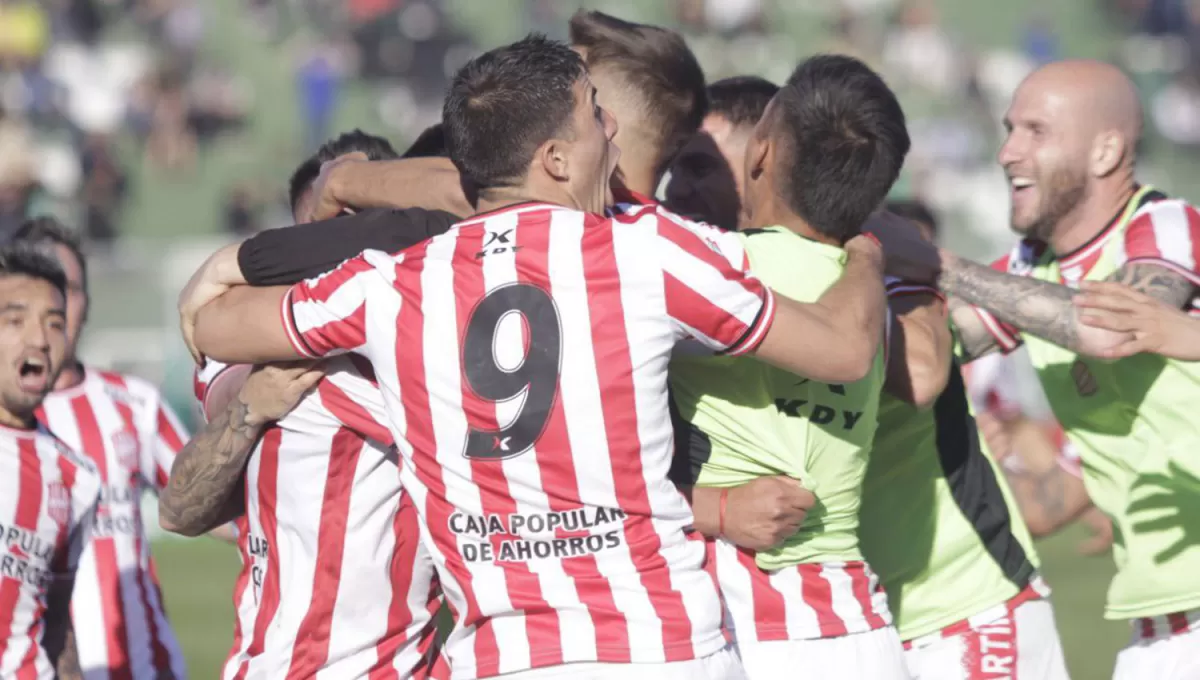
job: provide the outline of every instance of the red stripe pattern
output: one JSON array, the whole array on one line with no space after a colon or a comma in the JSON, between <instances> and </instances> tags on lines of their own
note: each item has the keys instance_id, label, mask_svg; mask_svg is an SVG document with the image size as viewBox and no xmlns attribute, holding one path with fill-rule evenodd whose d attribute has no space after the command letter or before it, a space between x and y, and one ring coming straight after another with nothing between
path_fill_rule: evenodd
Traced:
<instances>
[{"instance_id":1,"label":"red stripe pattern","mask_svg":"<svg viewBox=\"0 0 1200 680\"><path fill-rule=\"evenodd\" d=\"M544 204L526 204L472 218L445 234L397 255L368 251L327 276L293 287L282 315L298 352L321 354L356 352L371 361L385 396L390 428L403 459L401 477L428 529L442 583L457 622L445 645L454 677L483 677L576 661L661 662L706 656L724 646L718 594L704 568L704 545L684 535L692 517L684 499L667 479L672 437L667 411L666 368L673 345L687 340L715 352L743 353L754 350L773 321L773 298L763 285L731 263L745 260L690 224L647 206L610 220Z\"/></svg>"},{"instance_id":2,"label":"red stripe pattern","mask_svg":"<svg viewBox=\"0 0 1200 680\"><path fill-rule=\"evenodd\" d=\"M86 369L82 383L50 394L39 411L39 419L66 444L86 458L98 472L102 485L92 539L82 557L72 599L81 664L91 677L136 680L158 677L162 670L182 675L186 670L182 654L167 617L146 534L140 499L145 491L157 492L165 487L171 466L188 435L155 387L142 380L109 372Z\"/></svg>"},{"instance_id":3,"label":"red stripe pattern","mask_svg":"<svg viewBox=\"0 0 1200 680\"><path fill-rule=\"evenodd\" d=\"M878 578L866 563L861 561L802 564L788 569L766 571L756 566L754 552L739 548L724 540L709 540L709 568L719 584L734 635L739 643L829 638L875 630L889 626L892 622L885 595Z\"/></svg>"},{"instance_id":4,"label":"red stripe pattern","mask_svg":"<svg viewBox=\"0 0 1200 680\"><path fill-rule=\"evenodd\" d=\"M1200 631L1200 609L1184 612L1177 612L1162 616L1134 619L1133 624L1135 635L1135 643L1152 641L1158 639L1163 639L1184 634L1193 631Z\"/></svg>"},{"instance_id":5,"label":"red stripe pattern","mask_svg":"<svg viewBox=\"0 0 1200 680\"><path fill-rule=\"evenodd\" d=\"M56 675L41 646L44 631L48 589L56 578L69 577L75 571L99 493L99 482L90 464L75 455L45 430L24 431L0 427L0 532L0 677L22 680L50 680Z\"/></svg>"},{"instance_id":6,"label":"red stripe pattern","mask_svg":"<svg viewBox=\"0 0 1200 680\"><path fill-rule=\"evenodd\" d=\"M432 662L433 616L440 604L432 562L420 543L415 510L402 491L395 456L389 451L394 437L384 424L382 398L370 375L363 375L351 356L326 362L326 378L287 415L266 431L247 464L245 496L247 514L239 524L243 567L233 594L237 617L234 642L222 678L367 677L376 680L421 676ZM210 363L201 369L200 376L218 376L226 373ZM200 378L200 400L205 399L210 382Z\"/></svg>"}]
</instances>

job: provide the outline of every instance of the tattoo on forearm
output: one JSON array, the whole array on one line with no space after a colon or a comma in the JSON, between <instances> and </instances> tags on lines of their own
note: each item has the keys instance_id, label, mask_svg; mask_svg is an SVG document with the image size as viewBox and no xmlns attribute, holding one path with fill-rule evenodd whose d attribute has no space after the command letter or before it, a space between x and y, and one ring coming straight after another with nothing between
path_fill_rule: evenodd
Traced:
<instances>
[{"instance_id":1,"label":"tattoo on forearm","mask_svg":"<svg viewBox=\"0 0 1200 680\"><path fill-rule=\"evenodd\" d=\"M241 476L247 460L255 445L261 432L261 426L247 422L249 409L239 396L232 401L222 414L191 439L177 457L172 468L167 489L160 500L162 516L185 533L200 533L210 530L225 521L223 511Z\"/></svg>"},{"instance_id":2,"label":"tattoo on forearm","mask_svg":"<svg viewBox=\"0 0 1200 680\"><path fill-rule=\"evenodd\" d=\"M1043 473L1029 476L1032 500L1038 504L1046 520L1054 524L1058 524L1065 520L1066 504L1066 492L1062 469L1055 465Z\"/></svg>"},{"instance_id":3,"label":"tattoo on forearm","mask_svg":"<svg viewBox=\"0 0 1200 680\"><path fill-rule=\"evenodd\" d=\"M1124 266L1109 278L1109 280L1128 286L1173 307L1182 308L1191 301L1196 292L1194 284L1186 277L1161 265L1150 262L1135 262Z\"/></svg>"},{"instance_id":4,"label":"tattoo on forearm","mask_svg":"<svg viewBox=\"0 0 1200 680\"><path fill-rule=\"evenodd\" d=\"M951 297L948 301L949 312L958 338L962 356L960 357L963 362L968 362L983 356L999 348L997 341L984 325L982 321L969 304L957 298Z\"/></svg>"},{"instance_id":5,"label":"tattoo on forearm","mask_svg":"<svg viewBox=\"0 0 1200 680\"><path fill-rule=\"evenodd\" d=\"M1077 332L1071 300L1076 293L1068 287L1027 277L1013 276L973 262L954 258L944 267L938 282L944 292L965 302L985 308L998 318L1027 332L1069 349L1078 350Z\"/></svg>"}]
</instances>

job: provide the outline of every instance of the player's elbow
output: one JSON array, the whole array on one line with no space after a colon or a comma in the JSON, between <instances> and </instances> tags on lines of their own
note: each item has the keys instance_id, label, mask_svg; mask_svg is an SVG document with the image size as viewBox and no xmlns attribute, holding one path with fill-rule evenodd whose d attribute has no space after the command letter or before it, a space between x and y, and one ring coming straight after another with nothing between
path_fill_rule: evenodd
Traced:
<instances>
[{"instance_id":1,"label":"player's elbow","mask_svg":"<svg viewBox=\"0 0 1200 680\"><path fill-rule=\"evenodd\" d=\"M932 359L927 361L922 361L910 367L910 382L911 388L909 402L915 407L922 410L931 408L935 404L947 385L950 367L948 362Z\"/></svg>"},{"instance_id":2,"label":"player's elbow","mask_svg":"<svg viewBox=\"0 0 1200 680\"><path fill-rule=\"evenodd\" d=\"M205 532L196 527L188 526L186 522L181 521L178 514L166 495L159 500L159 525L166 532L187 537L197 537Z\"/></svg>"},{"instance_id":3,"label":"player's elbow","mask_svg":"<svg viewBox=\"0 0 1200 680\"><path fill-rule=\"evenodd\" d=\"M1052 521L1043 514L1035 512L1026 512L1023 516L1026 526L1030 534L1034 538L1044 538L1052 535L1060 529L1060 525Z\"/></svg>"}]
</instances>

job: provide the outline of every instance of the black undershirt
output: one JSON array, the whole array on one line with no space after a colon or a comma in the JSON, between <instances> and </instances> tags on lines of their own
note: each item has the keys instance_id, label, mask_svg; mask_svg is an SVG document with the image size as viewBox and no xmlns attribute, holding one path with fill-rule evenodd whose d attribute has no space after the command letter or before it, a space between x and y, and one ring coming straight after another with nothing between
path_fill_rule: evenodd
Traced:
<instances>
[{"instance_id":1,"label":"black undershirt","mask_svg":"<svg viewBox=\"0 0 1200 680\"><path fill-rule=\"evenodd\" d=\"M368 209L358 213L310 223L264 231L244 242L238 249L238 264L247 282L255 286L289 285L330 271L345 261L369 249L395 253L444 233L462 218L444 211L408 208L399 210L383 209Z\"/></svg>"}]
</instances>

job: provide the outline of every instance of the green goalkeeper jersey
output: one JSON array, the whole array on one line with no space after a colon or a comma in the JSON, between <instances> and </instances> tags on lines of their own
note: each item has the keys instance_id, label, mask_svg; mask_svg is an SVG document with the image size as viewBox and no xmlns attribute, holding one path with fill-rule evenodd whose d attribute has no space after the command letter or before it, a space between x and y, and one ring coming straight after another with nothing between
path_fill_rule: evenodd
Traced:
<instances>
[{"instance_id":1,"label":"green goalkeeper jersey","mask_svg":"<svg viewBox=\"0 0 1200 680\"><path fill-rule=\"evenodd\" d=\"M1001 472L984 450L973 420L960 371L953 365L947 387L931 409L921 411L885 393L881 399L878 428L863 489L860 534L863 555L879 575L887 593L894 622L903 641L921 637L1009 600L1029 584L1038 566L1033 544Z\"/></svg>"},{"instance_id":2,"label":"green goalkeeper jersey","mask_svg":"<svg viewBox=\"0 0 1200 680\"><path fill-rule=\"evenodd\" d=\"M1147 617L1200 608L1200 363L1176 361L1145 354L1114 361L1097 360L1080 355L1002 323L982 310L981 315L1003 349L1025 344L1055 416L1081 455L1085 485L1094 503L1113 519L1117 572L1108 591L1106 618L1117 619ZM1200 210L1144 186L1133 196L1120 216L1079 251L1059 257L1037 242L1024 242L995 266L1007 272L1074 287L1081 280L1105 280L1127 264L1145 263L1179 275L1200 286ZM1188 305L1194 314L1198 307L1195 296Z\"/></svg>"},{"instance_id":3,"label":"green goalkeeper jersey","mask_svg":"<svg viewBox=\"0 0 1200 680\"><path fill-rule=\"evenodd\" d=\"M858 382L841 385L815 382L750 358L676 356L670 366L670 383L677 412L690 426L689 458L692 470L675 478L698 485L723 487L741 484L762 476L785 475L799 480L817 499L798 532L778 548L757 553L759 567L772 570L804 563L861 560L857 534L861 485L876 424L877 409L884 376L884 360L882 347L869 374ZM780 294L801 302L816 301L844 272L845 250L806 239L781 226L737 233L753 273Z\"/></svg>"}]
</instances>

